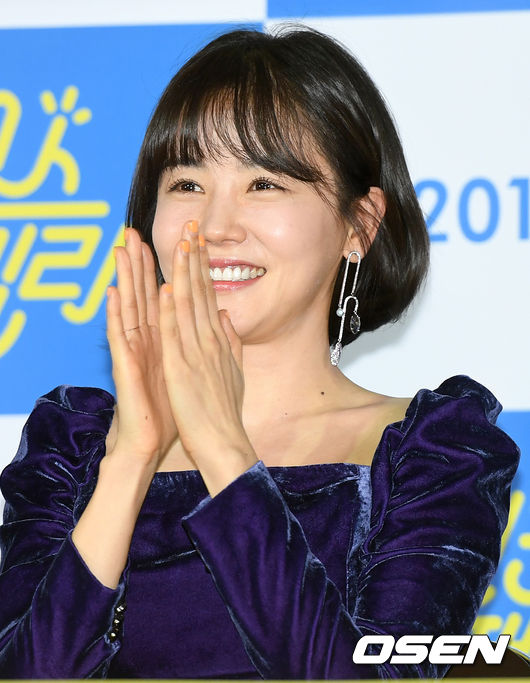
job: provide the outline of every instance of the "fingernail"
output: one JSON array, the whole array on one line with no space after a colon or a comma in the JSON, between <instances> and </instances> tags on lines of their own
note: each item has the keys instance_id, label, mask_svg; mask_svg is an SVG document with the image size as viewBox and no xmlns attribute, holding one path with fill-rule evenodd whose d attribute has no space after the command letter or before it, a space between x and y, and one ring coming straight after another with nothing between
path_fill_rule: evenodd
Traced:
<instances>
[{"instance_id":1,"label":"fingernail","mask_svg":"<svg viewBox=\"0 0 530 683\"><path fill-rule=\"evenodd\" d=\"M123 236L124 242L127 242L127 240L129 236L129 228L125 228L123 232Z\"/></svg>"},{"instance_id":2,"label":"fingernail","mask_svg":"<svg viewBox=\"0 0 530 683\"><path fill-rule=\"evenodd\" d=\"M188 240L181 240L179 243L180 250L186 253L188 253L190 250L190 244Z\"/></svg>"},{"instance_id":3,"label":"fingernail","mask_svg":"<svg viewBox=\"0 0 530 683\"><path fill-rule=\"evenodd\" d=\"M186 223L186 226L189 231L193 233L197 233L198 231L198 221L196 220L191 220Z\"/></svg>"},{"instance_id":4,"label":"fingernail","mask_svg":"<svg viewBox=\"0 0 530 683\"><path fill-rule=\"evenodd\" d=\"M199 234L198 239L199 246L201 247L205 246L205 239L203 234Z\"/></svg>"},{"instance_id":5,"label":"fingernail","mask_svg":"<svg viewBox=\"0 0 530 683\"><path fill-rule=\"evenodd\" d=\"M163 285L162 283L161 289L163 292L164 293L169 295L172 294L173 290L173 288L171 284L169 283L164 283Z\"/></svg>"}]
</instances>

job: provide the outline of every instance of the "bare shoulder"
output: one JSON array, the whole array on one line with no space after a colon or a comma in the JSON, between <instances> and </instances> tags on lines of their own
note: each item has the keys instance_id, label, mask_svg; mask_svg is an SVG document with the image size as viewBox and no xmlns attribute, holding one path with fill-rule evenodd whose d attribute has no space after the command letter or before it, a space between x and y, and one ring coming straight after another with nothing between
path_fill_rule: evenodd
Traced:
<instances>
[{"instance_id":1,"label":"bare shoulder","mask_svg":"<svg viewBox=\"0 0 530 683\"><path fill-rule=\"evenodd\" d=\"M364 401L349 410L351 423L356 427L356 434L354 447L346 461L369 465L385 430L388 425L402 421L412 400L410 397L393 397L363 390Z\"/></svg>"},{"instance_id":2,"label":"bare shoulder","mask_svg":"<svg viewBox=\"0 0 530 683\"><path fill-rule=\"evenodd\" d=\"M393 397L383 396L380 404L376 404L376 413L380 418L381 422L386 426L389 424L403 420L407 410L412 400L412 397Z\"/></svg>"}]
</instances>

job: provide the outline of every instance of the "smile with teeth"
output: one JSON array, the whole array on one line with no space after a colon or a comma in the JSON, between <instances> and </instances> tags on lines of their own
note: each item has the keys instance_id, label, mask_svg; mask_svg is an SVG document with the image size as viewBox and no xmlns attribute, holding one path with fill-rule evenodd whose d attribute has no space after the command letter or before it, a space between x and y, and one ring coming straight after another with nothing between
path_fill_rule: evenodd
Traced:
<instances>
[{"instance_id":1,"label":"smile with teeth","mask_svg":"<svg viewBox=\"0 0 530 683\"><path fill-rule=\"evenodd\" d=\"M216 267L214 268L210 268L210 276L213 281L239 281L257 278L263 276L265 272L265 268L260 268L245 266L228 266L223 268Z\"/></svg>"}]
</instances>

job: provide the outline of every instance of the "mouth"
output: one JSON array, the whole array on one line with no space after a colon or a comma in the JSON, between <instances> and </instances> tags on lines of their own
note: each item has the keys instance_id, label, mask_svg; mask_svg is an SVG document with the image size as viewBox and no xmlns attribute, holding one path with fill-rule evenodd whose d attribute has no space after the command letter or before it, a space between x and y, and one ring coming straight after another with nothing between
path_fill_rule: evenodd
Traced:
<instances>
[{"instance_id":1,"label":"mouth","mask_svg":"<svg viewBox=\"0 0 530 683\"><path fill-rule=\"evenodd\" d=\"M241 282L258 279L265 274L266 269L262 267L252 263L226 259L210 259L210 277L215 282Z\"/></svg>"},{"instance_id":2,"label":"mouth","mask_svg":"<svg viewBox=\"0 0 530 683\"><path fill-rule=\"evenodd\" d=\"M264 268L260 267L250 267L247 265L238 265L231 267L227 266L223 268L218 267L210 268L210 277L215 282L232 282L252 280L263 276L266 272Z\"/></svg>"},{"instance_id":3,"label":"mouth","mask_svg":"<svg viewBox=\"0 0 530 683\"><path fill-rule=\"evenodd\" d=\"M213 288L218 292L234 290L249 286L259 280L266 273L266 269L255 264L226 259L210 259L210 277L213 281Z\"/></svg>"}]
</instances>

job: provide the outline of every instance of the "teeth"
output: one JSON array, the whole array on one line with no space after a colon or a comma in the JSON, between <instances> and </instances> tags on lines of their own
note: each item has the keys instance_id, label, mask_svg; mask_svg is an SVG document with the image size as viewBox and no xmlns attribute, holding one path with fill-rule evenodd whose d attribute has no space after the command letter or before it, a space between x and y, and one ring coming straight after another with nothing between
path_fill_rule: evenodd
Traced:
<instances>
[{"instance_id":1,"label":"teeth","mask_svg":"<svg viewBox=\"0 0 530 683\"><path fill-rule=\"evenodd\" d=\"M228 266L223 269L216 267L214 269L210 268L210 276L213 281L240 281L260 277L265 274L265 269L246 266L242 267L240 266L228 267Z\"/></svg>"}]
</instances>

